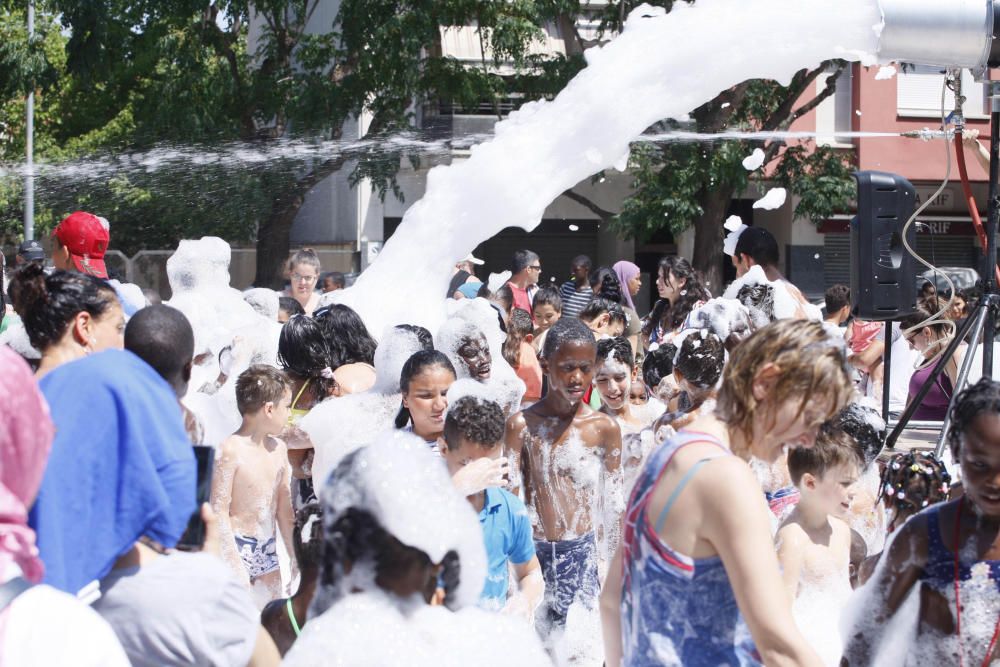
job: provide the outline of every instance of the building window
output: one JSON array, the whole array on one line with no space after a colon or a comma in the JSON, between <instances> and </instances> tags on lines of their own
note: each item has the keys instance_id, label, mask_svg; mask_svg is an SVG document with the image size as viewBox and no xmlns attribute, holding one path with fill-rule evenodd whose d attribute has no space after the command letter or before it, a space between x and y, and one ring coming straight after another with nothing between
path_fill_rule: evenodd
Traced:
<instances>
[{"instance_id":1,"label":"building window","mask_svg":"<svg viewBox=\"0 0 1000 667\"><path fill-rule=\"evenodd\" d=\"M834 94L822 102L816 109L816 122L817 144L848 148L852 147L851 138L838 136L838 133L852 132L853 106L853 65L849 64L842 72L837 80ZM833 75L833 67L830 73L817 77L815 94L821 93L826 87L829 77Z\"/></svg>"},{"instance_id":2,"label":"building window","mask_svg":"<svg viewBox=\"0 0 1000 667\"><path fill-rule=\"evenodd\" d=\"M941 94L944 77L942 70L938 67L909 65L905 72L901 70L897 75L897 112L900 117L925 118L941 119ZM984 84L975 82L969 70L962 70L962 93L967 98L962 110L967 119L988 119L984 106ZM945 115L955 108L954 94L949 89L945 94Z\"/></svg>"}]
</instances>

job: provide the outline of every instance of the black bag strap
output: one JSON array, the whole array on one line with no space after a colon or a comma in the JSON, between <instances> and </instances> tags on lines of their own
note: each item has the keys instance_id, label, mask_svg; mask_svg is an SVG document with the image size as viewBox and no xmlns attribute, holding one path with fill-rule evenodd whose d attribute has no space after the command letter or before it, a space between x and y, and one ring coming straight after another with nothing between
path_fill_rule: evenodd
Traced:
<instances>
[{"instance_id":1,"label":"black bag strap","mask_svg":"<svg viewBox=\"0 0 1000 667\"><path fill-rule=\"evenodd\" d=\"M6 582L0 586L0 613L4 610L20 595L35 585L20 576Z\"/></svg>"}]
</instances>

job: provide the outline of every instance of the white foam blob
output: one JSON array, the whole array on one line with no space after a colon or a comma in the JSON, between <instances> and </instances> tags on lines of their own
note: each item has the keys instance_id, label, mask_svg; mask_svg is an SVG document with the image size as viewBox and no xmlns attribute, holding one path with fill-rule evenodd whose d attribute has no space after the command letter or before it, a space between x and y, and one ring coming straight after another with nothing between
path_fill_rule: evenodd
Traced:
<instances>
[{"instance_id":1,"label":"white foam blob","mask_svg":"<svg viewBox=\"0 0 1000 667\"><path fill-rule=\"evenodd\" d=\"M779 208L786 202L787 193L784 188L773 188L766 193L764 197L753 203L753 209L774 210Z\"/></svg>"},{"instance_id":2,"label":"white foam blob","mask_svg":"<svg viewBox=\"0 0 1000 667\"><path fill-rule=\"evenodd\" d=\"M897 74L897 70L895 66L891 65L885 65L880 67L875 76L875 80L887 80L893 78Z\"/></svg>"},{"instance_id":3,"label":"white foam blob","mask_svg":"<svg viewBox=\"0 0 1000 667\"><path fill-rule=\"evenodd\" d=\"M751 155L745 158L742 162L744 169L752 172L759 168L763 165L765 158L765 152L760 148L755 148Z\"/></svg>"}]
</instances>

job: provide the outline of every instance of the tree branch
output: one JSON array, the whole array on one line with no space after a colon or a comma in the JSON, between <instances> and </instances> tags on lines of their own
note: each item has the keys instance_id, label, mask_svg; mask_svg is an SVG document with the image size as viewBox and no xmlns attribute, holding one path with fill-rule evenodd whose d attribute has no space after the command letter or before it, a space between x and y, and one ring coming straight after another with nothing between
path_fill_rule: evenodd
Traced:
<instances>
[{"instance_id":1,"label":"tree branch","mask_svg":"<svg viewBox=\"0 0 1000 667\"><path fill-rule=\"evenodd\" d=\"M788 124L789 125L802 116L810 112L835 93L838 81L846 66L846 62L841 62L836 69L829 77L823 90L818 94L809 102L805 104L791 114Z\"/></svg>"},{"instance_id":2,"label":"tree branch","mask_svg":"<svg viewBox=\"0 0 1000 667\"><path fill-rule=\"evenodd\" d=\"M613 218L616 214L601 207L586 197L571 189L562 192L562 196L583 206L602 219L602 222L606 222Z\"/></svg>"},{"instance_id":3,"label":"tree branch","mask_svg":"<svg viewBox=\"0 0 1000 667\"><path fill-rule=\"evenodd\" d=\"M779 128L792 113L798 99L826 68L820 66L800 78L799 74L807 70L802 70L796 76L789 88L784 100L762 125L761 131L773 131Z\"/></svg>"}]
</instances>

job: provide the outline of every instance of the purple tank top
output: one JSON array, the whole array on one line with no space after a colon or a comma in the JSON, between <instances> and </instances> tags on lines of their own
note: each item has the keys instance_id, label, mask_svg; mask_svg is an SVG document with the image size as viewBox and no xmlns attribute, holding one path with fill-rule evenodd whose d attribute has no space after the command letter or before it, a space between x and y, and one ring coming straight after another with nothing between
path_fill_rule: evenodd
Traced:
<instances>
[{"instance_id":1,"label":"purple tank top","mask_svg":"<svg viewBox=\"0 0 1000 667\"><path fill-rule=\"evenodd\" d=\"M945 418L951 397L953 393L953 388L949 377L946 372L942 372L913 415L914 420L934 420L939 421ZM935 365L933 364L915 372L911 377L909 384L909 400L913 398L927 381Z\"/></svg>"}]
</instances>

